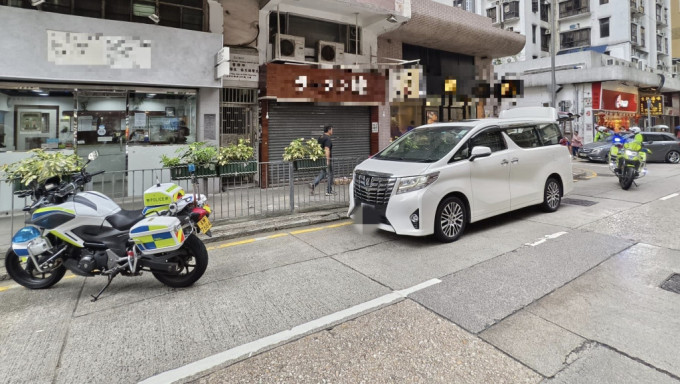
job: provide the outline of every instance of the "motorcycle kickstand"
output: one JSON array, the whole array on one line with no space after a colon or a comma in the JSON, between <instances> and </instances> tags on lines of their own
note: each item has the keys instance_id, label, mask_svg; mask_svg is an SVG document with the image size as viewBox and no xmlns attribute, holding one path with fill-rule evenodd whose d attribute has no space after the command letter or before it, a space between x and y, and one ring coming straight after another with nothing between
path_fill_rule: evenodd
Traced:
<instances>
[{"instance_id":1,"label":"motorcycle kickstand","mask_svg":"<svg viewBox=\"0 0 680 384\"><path fill-rule=\"evenodd\" d=\"M117 271L116 273L115 273L108 275L108 281L106 285L96 294L98 295L92 295L90 296L94 299L91 299L91 302L93 302L97 301L101 294L108 288L111 283L113 279L118 273Z\"/></svg>"}]
</instances>

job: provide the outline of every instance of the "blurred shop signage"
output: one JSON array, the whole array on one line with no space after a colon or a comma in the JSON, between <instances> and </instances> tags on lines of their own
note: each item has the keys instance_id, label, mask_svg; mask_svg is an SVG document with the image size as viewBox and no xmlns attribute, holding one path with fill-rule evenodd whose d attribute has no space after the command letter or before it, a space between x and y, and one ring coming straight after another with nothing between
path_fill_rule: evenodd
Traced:
<instances>
[{"instance_id":1,"label":"blurred shop signage","mask_svg":"<svg viewBox=\"0 0 680 384\"><path fill-rule=\"evenodd\" d=\"M216 78L220 78L225 82L242 82L249 83L253 86L257 86L259 79L259 57L257 51L253 50L224 47L216 54Z\"/></svg>"},{"instance_id":2,"label":"blurred shop signage","mask_svg":"<svg viewBox=\"0 0 680 384\"><path fill-rule=\"evenodd\" d=\"M266 97L274 98L280 101L301 102L328 102L351 103L358 105L376 105L384 103L385 99L386 78L381 71L374 71L368 70L361 72L344 69L320 69L307 66L276 64L270 63L266 65L266 73L262 76L266 77Z\"/></svg>"},{"instance_id":3,"label":"blurred shop signage","mask_svg":"<svg viewBox=\"0 0 680 384\"><path fill-rule=\"evenodd\" d=\"M646 114L648 113L652 115L659 115L663 114L663 95L654 95L652 96L640 96L640 114Z\"/></svg>"},{"instance_id":4,"label":"blurred shop signage","mask_svg":"<svg viewBox=\"0 0 680 384\"><path fill-rule=\"evenodd\" d=\"M417 67L415 68L400 68L390 69L389 74L389 81L388 85L389 89L389 100L392 102L398 102L410 99L418 99L426 95L425 81L423 81L423 71L422 67Z\"/></svg>"},{"instance_id":5,"label":"blurred shop signage","mask_svg":"<svg viewBox=\"0 0 680 384\"><path fill-rule=\"evenodd\" d=\"M637 112L636 94L629 93L602 89L602 107L601 109L605 110L622 111Z\"/></svg>"}]
</instances>

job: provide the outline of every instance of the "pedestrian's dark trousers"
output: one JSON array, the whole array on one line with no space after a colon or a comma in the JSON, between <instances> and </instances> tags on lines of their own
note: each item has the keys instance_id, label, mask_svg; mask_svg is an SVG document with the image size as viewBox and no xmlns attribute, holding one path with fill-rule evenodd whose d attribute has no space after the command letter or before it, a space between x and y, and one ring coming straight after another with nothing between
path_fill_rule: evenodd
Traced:
<instances>
[{"instance_id":1,"label":"pedestrian's dark trousers","mask_svg":"<svg viewBox=\"0 0 680 384\"><path fill-rule=\"evenodd\" d=\"M316 178L313 183L315 186L319 184L322 179L327 176L328 176L328 181L327 192L332 192L333 178L333 172L332 165L328 164L326 168L322 169L318 176Z\"/></svg>"}]
</instances>

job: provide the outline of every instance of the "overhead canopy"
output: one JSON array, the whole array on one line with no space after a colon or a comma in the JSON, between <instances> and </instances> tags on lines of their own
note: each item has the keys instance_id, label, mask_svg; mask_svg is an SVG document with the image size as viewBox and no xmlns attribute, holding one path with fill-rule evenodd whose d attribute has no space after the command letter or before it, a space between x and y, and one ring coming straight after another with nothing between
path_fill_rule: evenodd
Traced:
<instances>
[{"instance_id":1,"label":"overhead canopy","mask_svg":"<svg viewBox=\"0 0 680 384\"><path fill-rule=\"evenodd\" d=\"M461 9L457 7L452 7L429 0L411 0L411 19L403 24L398 28L382 35L383 38L392 38L409 44L475 56L500 57L509 56L519 53L525 45L526 36L492 26L491 19Z\"/></svg>"}]
</instances>

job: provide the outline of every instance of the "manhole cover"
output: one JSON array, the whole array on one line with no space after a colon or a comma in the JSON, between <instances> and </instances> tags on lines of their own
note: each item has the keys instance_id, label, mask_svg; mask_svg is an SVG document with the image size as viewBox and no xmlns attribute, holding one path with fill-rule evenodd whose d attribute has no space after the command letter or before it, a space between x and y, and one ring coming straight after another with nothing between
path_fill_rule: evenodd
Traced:
<instances>
[{"instance_id":1,"label":"manhole cover","mask_svg":"<svg viewBox=\"0 0 680 384\"><path fill-rule=\"evenodd\" d=\"M672 274L660 287L663 289L671 292L678 293L680 294L680 274Z\"/></svg>"},{"instance_id":2,"label":"manhole cover","mask_svg":"<svg viewBox=\"0 0 680 384\"><path fill-rule=\"evenodd\" d=\"M564 198L560 201L564 204L574 205L585 206L591 206L597 204L597 202L588 200L578 199L568 198Z\"/></svg>"}]
</instances>

